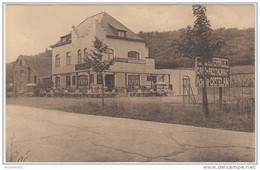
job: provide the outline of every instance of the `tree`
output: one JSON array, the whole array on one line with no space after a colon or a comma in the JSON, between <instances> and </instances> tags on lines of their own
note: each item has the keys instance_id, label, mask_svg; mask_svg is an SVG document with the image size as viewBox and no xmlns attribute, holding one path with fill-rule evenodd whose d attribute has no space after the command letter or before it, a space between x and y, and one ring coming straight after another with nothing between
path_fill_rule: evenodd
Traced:
<instances>
[{"instance_id":1,"label":"tree","mask_svg":"<svg viewBox=\"0 0 260 170\"><path fill-rule=\"evenodd\" d=\"M104 57L107 52L108 48L109 49L107 45L103 43L103 41L96 37L95 36L95 40L93 42L93 48L90 53L86 53L84 57L85 62L88 64L89 64L90 68L99 75L101 75L102 83L102 109L104 106L104 72L109 71L111 66L114 64L115 58L109 59L107 59Z\"/></svg>"},{"instance_id":2,"label":"tree","mask_svg":"<svg viewBox=\"0 0 260 170\"><path fill-rule=\"evenodd\" d=\"M211 26L210 22L207 18L206 13L206 7L202 5L193 5L192 7L193 11L193 15L195 19L193 27L189 26L187 28L185 32L182 36L180 41L179 42L175 42L178 47L178 49L184 57L192 58L193 59L197 58L197 61L201 62L203 70L203 87L202 91L203 105L203 109L206 117L210 116L209 115L207 92L206 77L207 77L205 68L205 64L208 62L212 61L212 58L217 55L220 51L220 49L223 45L224 44L222 40L218 39L213 39Z\"/></svg>"}]
</instances>

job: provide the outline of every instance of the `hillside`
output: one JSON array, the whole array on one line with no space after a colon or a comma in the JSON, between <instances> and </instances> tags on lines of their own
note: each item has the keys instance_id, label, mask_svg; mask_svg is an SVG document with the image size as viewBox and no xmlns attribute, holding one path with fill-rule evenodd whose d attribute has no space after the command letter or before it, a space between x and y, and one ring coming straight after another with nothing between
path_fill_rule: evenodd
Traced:
<instances>
[{"instance_id":1,"label":"hillside","mask_svg":"<svg viewBox=\"0 0 260 170\"><path fill-rule=\"evenodd\" d=\"M149 57L154 58L156 63L156 68L170 68L174 69L175 68L184 67L188 68L190 67L194 67L194 60L189 59L181 57L178 51L174 45L174 41L178 41L180 37L185 31L185 29L181 29L177 31L159 32L140 32L138 35L144 39L149 50ZM212 35L216 37L220 38L224 41L226 45L221 49L220 54L222 56L226 56L230 58L230 66L239 65L254 65L255 59L255 32L254 28L250 28L241 30L234 28L227 29L223 28L219 28L221 29L214 30Z\"/></svg>"}]
</instances>

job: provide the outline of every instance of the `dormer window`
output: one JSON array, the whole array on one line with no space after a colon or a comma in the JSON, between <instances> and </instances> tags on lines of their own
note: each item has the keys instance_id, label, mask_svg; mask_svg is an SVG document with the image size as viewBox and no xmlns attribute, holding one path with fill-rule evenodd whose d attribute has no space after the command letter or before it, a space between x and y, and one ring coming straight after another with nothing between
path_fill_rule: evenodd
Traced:
<instances>
[{"instance_id":1,"label":"dormer window","mask_svg":"<svg viewBox=\"0 0 260 170\"><path fill-rule=\"evenodd\" d=\"M65 38L61 38L61 42L64 43L68 40Z\"/></svg>"},{"instance_id":2,"label":"dormer window","mask_svg":"<svg viewBox=\"0 0 260 170\"><path fill-rule=\"evenodd\" d=\"M118 30L118 36L121 37L126 37L126 31Z\"/></svg>"},{"instance_id":3,"label":"dormer window","mask_svg":"<svg viewBox=\"0 0 260 170\"><path fill-rule=\"evenodd\" d=\"M69 35L66 35L62 37L61 38L61 43L65 43L70 41L71 39L71 34L67 34Z\"/></svg>"}]
</instances>

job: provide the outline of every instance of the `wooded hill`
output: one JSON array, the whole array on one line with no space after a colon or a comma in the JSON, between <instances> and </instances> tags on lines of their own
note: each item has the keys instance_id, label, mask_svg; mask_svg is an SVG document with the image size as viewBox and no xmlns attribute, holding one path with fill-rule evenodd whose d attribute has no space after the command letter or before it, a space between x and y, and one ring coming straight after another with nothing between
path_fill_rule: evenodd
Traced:
<instances>
[{"instance_id":1,"label":"wooded hill","mask_svg":"<svg viewBox=\"0 0 260 170\"><path fill-rule=\"evenodd\" d=\"M156 67L157 69L164 68L173 69L182 67L187 68L194 67L194 60L182 57L179 53L176 46L175 47L174 42L178 41L183 33L187 30L185 29L181 29L176 31L160 32L141 32L137 34L144 39L149 50L149 57L155 59ZM241 29L231 28L228 29L224 28L219 29L213 30L212 34L213 38L214 36L222 39L225 44L223 48L222 48L220 52L220 56L225 56L230 58L230 66L241 65L254 65L255 61L255 29L251 28L240 30Z\"/></svg>"}]
</instances>

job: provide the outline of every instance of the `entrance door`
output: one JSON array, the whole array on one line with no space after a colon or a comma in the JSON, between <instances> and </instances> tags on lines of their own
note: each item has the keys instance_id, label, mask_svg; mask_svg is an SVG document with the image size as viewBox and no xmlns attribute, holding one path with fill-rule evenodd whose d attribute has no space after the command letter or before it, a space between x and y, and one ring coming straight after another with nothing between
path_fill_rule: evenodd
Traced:
<instances>
[{"instance_id":1,"label":"entrance door","mask_svg":"<svg viewBox=\"0 0 260 170\"><path fill-rule=\"evenodd\" d=\"M111 91L114 89L114 75L105 75L105 86L109 88L106 90Z\"/></svg>"}]
</instances>

